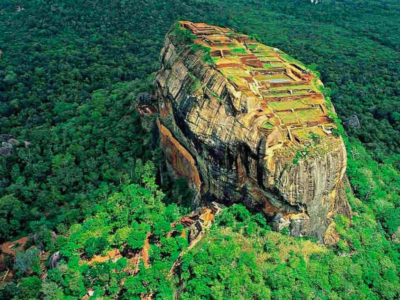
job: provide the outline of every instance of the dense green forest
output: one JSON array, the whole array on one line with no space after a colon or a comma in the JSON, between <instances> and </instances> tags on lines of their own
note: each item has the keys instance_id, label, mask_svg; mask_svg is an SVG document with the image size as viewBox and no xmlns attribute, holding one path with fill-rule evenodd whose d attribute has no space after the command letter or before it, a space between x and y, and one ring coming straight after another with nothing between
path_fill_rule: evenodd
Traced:
<instances>
[{"instance_id":1,"label":"dense green forest","mask_svg":"<svg viewBox=\"0 0 400 300\"><path fill-rule=\"evenodd\" d=\"M6 255L2 266L16 275L0 288L0 299L81 299L91 287L94 298L140 299L141 295L150 294L157 299L172 299L173 295L187 299L398 299L400 295L400 48L400 5L397 0L324 0L317 5L301 0L240 1L174 0L124 1L78 0L52 1L0 0L0 141L0 243L29 235L30 248L18 253L15 261ZM159 66L159 55L165 35L173 23L180 19L217 24L257 37L264 43L279 48L308 65L315 64L345 126L349 160L348 174L354 193L349 195L354 214L352 222L341 216L336 220L341 239L337 246L326 247L308 239L295 238L271 231L260 215L250 213L240 205L230 207L221 214L204 240L182 258L182 267L174 276L168 276L173 263L188 243L181 235L184 229L170 227L187 212L186 201L191 196L183 181L158 183L157 166L163 162L151 133L142 129L133 101L140 92L153 93L152 79ZM136 276L132 276L131 254L137 252L149 232L153 234L150 243L150 268L140 265ZM59 250L63 257L61 264L44 275L41 253L51 254ZM87 260L112 249L120 249L123 259L90 265ZM355 114L360 121L360 127L347 126L346 119Z\"/></svg>"}]
</instances>

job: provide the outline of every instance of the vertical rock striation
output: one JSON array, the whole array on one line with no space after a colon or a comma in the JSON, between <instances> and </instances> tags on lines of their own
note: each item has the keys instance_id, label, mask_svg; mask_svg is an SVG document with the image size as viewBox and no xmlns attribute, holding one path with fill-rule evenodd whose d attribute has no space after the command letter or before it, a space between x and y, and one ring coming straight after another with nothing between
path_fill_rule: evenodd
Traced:
<instances>
[{"instance_id":1,"label":"vertical rock striation","mask_svg":"<svg viewBox=\"0 0 400 300\"><path fill-rule=\"evenodd\" d=\"M156 77L160 116L158 122L162 146L174 176L187 177L192 186L201 193L203 199L220 201L227 204L243 203L249 208L262 211L277 230L288 228L291 234L297 236L310 235L330 243L336 238L328 227L334 225L332 219L338 213L350 216L351 212L347 201L343 183L346 167L346 152L342 138L335 133L336 127L333 120L336 116L332 105L321 93L323 86L317 77L302 64L279 50L258 43L246 36L225 28L180 21L167 36L161 53L162 67Z\"/></svg>"}]
</instances>

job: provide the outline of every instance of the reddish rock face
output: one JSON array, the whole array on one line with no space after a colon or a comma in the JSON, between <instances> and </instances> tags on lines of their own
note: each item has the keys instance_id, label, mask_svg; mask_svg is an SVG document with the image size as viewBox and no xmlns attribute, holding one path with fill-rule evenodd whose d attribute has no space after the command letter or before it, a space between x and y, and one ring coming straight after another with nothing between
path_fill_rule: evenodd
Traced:
<instances>
[{"instance_id":1,"label":"reddish rock face","mask_svg":"<svg viewBox=\"0 0 400 300\"><path fill-rule=\"evenodd\" d=\"M241 202L251 209L263 211L276 229L288 228L293 235L310 235L322 239L335 214L339 212L350 216L350 210L342 183L347 163L346 152L342 138L334 133L336 126L332 120L335 116L334 109L321 92L323 86L317 77L302 64L279 50L253 41L247 36L236 33L229 29L181 21L168 35L161 53L162 67L156 77L159 99L160 116L158 121L163 149L174 174L180 177L186 177L194 188L201 192L204 200L215 200L228 204Z\"/></svg>"},{"instance_id":2,"label":"reddish rock face","mask_svg":"<svg viewBox=\"0 0 400 300\"><path fill-rule=\"evenodd\" d=\"M177 177L183 177L188 179L188 180L194 188L199 190L201 185L200 176L198 171L196 165L195 161L189 152L175 139L170 131L163 125L158 121L157 123L160 134L160 142L165 154L169 164L173 167L173 171L175 172Z\"/></svg>"}]
</instances>

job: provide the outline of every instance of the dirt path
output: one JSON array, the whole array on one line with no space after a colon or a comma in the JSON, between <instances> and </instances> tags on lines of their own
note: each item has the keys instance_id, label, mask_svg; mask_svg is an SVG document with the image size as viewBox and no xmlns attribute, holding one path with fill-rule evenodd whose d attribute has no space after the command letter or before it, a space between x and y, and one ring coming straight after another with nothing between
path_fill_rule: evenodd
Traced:
<instances>
[{"instance_id":1,"label":"dirt path","mask_svg":"<svg viewBox=\"0 0 400 300\"><path fill-rule=\"evenodd\" d=\"M23 237L18 240L14 241L9 241L2 244L1 247L2 252L5 253L10 254L14 256L16 255L16 252L15 245L18 244L22 247L24 246L28 239L28 237Z\"/></svg>"}]
</instances>

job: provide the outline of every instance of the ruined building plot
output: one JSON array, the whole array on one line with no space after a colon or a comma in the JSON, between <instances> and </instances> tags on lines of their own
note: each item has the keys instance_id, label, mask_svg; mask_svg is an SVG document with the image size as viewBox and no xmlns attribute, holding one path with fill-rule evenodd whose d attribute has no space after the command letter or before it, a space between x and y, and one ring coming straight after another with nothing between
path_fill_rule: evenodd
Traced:
<instances>
[{"instance_id":1,"label":"ruined building plot","mask_svg":"<svg viewBox=\"0 0 400 300\"><path fill-rule=\"evenodd\" d=\"M170 30L161 53L162 67L156 77L159 117L158 126L165 155L174 176L187 177L193 188L197 190L205 201L216 201L227 204L243 203L251 209L262 211L277 230L288 228L293 236L309 235L329 240L325 233L332 233L333 217L338 213L351 215L343 184L347 160L343 139L335 133L334 108L322 94L323 85L315 74L302 64L278 49L264 45L246 36L229 29L205 24L182 21Z\"/></svg>"}]
</instances>

